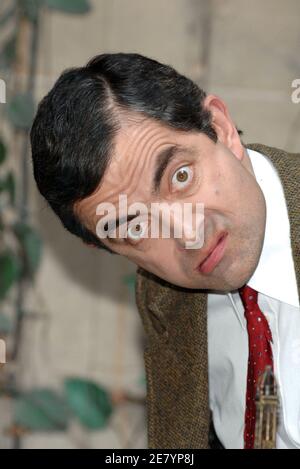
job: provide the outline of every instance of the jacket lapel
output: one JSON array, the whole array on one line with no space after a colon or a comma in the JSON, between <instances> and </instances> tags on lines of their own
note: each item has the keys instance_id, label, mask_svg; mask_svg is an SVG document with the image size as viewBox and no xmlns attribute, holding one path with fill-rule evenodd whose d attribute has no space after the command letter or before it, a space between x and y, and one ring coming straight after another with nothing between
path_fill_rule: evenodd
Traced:
<instances>
[{"instance_id":1,"label":"jacket lapel","mask_svg":"<svg viewBox=\"0 0 300 469\"><path fill-rule=\"evenodd\" d=\"M199 290L191 290L175 287L154 277L139 268L137 279L137 303L147 305L142 316L147 338L147 345L144 357L147 377L148 437L149 448L207 448L209 423L207 346L207 295ZM142 293L146 294L146 298L141 299Z\"/></svg>"}]
</instances>

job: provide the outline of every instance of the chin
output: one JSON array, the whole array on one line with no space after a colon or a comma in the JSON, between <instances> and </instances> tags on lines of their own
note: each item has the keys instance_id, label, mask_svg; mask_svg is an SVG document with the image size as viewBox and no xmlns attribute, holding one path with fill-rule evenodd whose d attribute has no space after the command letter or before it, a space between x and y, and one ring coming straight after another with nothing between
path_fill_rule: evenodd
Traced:
<instances>
[{"instance_id":1,"label":"chin","mask_svg":"<svg viewBox=\"0 0 300 469\"><path fill-rule=\"evenodd\" d=\"M251 271L249 274L249 270L243 269L242 272L240 268L236 270L231 266L224 269L220 272L215 277L211 277L208 283L211 285L206 288L213 289L224 293L228 293L232 291L236 290L243 286L248 281L251 276Z\"/></svg>"},{"instance_id":2,"label":"chin","mask_svg":"<svg viewBox=\"0 0 300 469\"><path fill-rule=\"evenodd\" d=\"M252 274L248 272L246 273L240 273L230 279L228 279L228 292L239 289L241 287L246 284L251 277L253 275Z\"/></svg>"}]
</instances>

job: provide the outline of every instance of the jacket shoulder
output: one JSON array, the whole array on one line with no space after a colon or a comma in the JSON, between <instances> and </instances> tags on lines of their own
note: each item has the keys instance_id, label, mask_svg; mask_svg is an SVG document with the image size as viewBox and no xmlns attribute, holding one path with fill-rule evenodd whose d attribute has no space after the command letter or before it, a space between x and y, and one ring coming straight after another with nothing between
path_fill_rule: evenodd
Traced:
<instances>
[{"instance_id":1,"label":"jacket shoulder","mask_svg":"<svg viewBox=\"0 0 300 469\"><path fill-rule=\"evenodd\" d=\"M245 147L259 152L267 156L272 160L273 159L278 160L286 158L290 160L295 162L295 164L299 165L300 163L300 152L291 152L278 148L259 143L250 143L244 145Z\"/></svg>"}]
</instances>

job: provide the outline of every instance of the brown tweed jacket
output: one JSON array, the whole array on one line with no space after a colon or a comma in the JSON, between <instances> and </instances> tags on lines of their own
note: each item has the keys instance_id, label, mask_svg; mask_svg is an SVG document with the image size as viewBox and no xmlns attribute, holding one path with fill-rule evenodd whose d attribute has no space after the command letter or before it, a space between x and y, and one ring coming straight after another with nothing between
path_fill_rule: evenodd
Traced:
<instances>
[{"instance_id":1,"label":"brown tweed jacket","mask_svg":"<svg viewBox=\"0 0 300 469\"><path fill-rule=\"evenodd\" d=\"M207 317L207 292L203 290L196 290L181 288L164 281L138 267L136 279L136 302L142 321L147 341L144 357L147 385L148 448L171 448L210 448L209 439L210 415L208 397ZM299 193L300 165L300 154L293 154L274 148L258 144L253 144L245 146L258 151L269 157L277 169L283 185L290 219L292 250L296 273L298 288L300 292L300 248L299 244L300 222L300 198Z\"/></svg>"}]
</instances>

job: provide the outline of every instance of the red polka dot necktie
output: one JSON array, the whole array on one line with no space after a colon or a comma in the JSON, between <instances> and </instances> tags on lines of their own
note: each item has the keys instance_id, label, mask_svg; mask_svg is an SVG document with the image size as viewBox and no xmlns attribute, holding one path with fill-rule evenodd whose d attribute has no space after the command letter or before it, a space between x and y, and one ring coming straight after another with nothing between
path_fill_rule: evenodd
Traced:
<instances>
[{"instance_id":1,"label":"red polka dot necktie","mask_svg":"<svg viewBox=\"0 0 300 469\"><path fill-rule=\"evenodd\" d=\"M272 334L267 320L259 307L257 302L258 292L247 285L245 285L238 290L245 309L245 316L247 321L247 325L249 344L246 401L244 436L244 449L253 449L254 445L255 435L256 406L255 401L257 385L257 381L267 365L271 366L273 372L273 360L271 344L272 340Z\"/></svg>"}]
</instances>

